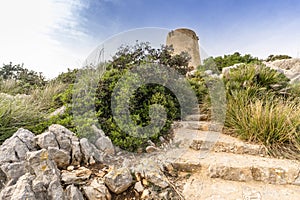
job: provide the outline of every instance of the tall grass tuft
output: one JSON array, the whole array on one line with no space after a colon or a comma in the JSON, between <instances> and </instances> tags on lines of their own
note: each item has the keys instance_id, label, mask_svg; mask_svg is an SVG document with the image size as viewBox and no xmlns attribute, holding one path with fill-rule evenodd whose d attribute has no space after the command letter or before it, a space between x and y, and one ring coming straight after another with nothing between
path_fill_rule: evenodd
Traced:
<instances>
[{"instance_id":1,"label":"tall grass tuft","mask_svg":"<svg viewBox=\"0 0 300 200\"><path fill-rule=\"evenodd\" d=\"M18 128L31 126L39 122L43 117L43 116L39 109L38 105L31 102L28 98L20 97L7 97L3 95L1 96L0 97L0 143L1 143L7 138L11 136Z\"/></svg>"},{"instance_id":2,"label":"tall grass tuft","mask_svg":"<svg viewBox=\"0 0 300 200\"><path fill-rule=\"evenodd\" d=\"M299 100L291 99L285 100L278 98L271 98L269 95L267 99L250 98L249 99L245 91L240 91L228 97L227 111L226 126L228 130L240 138L247 141L263 144L268 148L270 154L277 156L281 156L296 159L300 159L300 104Z\"/></svg>"},{"instance_id":3,"label":"tall grass tuft","mask_svg":"<svg viewBox=\"0 0 300 200\"><path fill-rule=\"evenodd\" d=\"M47 121L49 121L48 116L51 111L53 111L53 98L60 93L61 93L66 89L66 85L61 83L55 82L57 83L50 83L42 88L33 89L29 95L19 94L14 96L4 93L0 93L0 143L12 135L17 129L22 128L26 128L30 130L34 130L39 133L46 129ZM41 126L45 123L45 127Z\"/></svg>"}]
</instances>

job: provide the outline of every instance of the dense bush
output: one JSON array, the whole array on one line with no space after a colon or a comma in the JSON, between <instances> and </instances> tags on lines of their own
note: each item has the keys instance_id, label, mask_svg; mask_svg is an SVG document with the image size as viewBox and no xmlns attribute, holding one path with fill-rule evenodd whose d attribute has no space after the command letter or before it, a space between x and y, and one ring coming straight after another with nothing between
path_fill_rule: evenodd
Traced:
<instances>
[{"instance_id":1,"label":"dense bush","mask_svg":"<svg viewBox=\"0 0 300 200\"><path fill-rule=\"evenodd\" d=\"M200 68L210 69L212 65L220 71L222 71L222 68L234 65L235 64L242 63L246 64L253 63L261 63L261 59L260 61L257 57L253 57L249 54L245 54L243 57L240 53L236 52L234 54L221 56L215 57L210 57L205 60L204 59L203 66L200 66Z\"/></svg>"},{"instance_id":2,"label":"dense bush","mask_svg":"<svg viewBox=\"0 0 300 200\"><path fill-rule=\"evenodd\" d=\"M134 93L130 99L129 107L131 120L138 126L143 127L149 125L150 121L149 112L150 105L155 104L163 105L167 112L167 119L165 125L161 131L153 135L149 138L145 137L140 137L139 133L136 133L134 127L126 127L132 131L129 135L117 125L113 117L111 109L111 96L119 80L131 69L136 66L142 66L147 63L163 64L184 74L187 72L187 68L189 57L185 54L177 55L172 57L172 49L164 46L160 49L151 48L148 43L141 43L133 46L125 46L121 47L111 63L107 67L106 71L100 80L97 91L97 99L96 108L98 112L98 117L101 127L108 136L112 139L113 143L123 148L131 151L146 144L147 140L150 139L157 143L159 136L166 134L169 130L172 121L180 116L180 107L176 98L172 92L164 86L155 84L147 84L142 86ZM117 106L117 110L123 108ZM160 77L165 77L163 73ZM122 89L126 89L127 85L126 85ZM122 92L118 93L122 96ZM148 133L142 133L146 135Z\"/></svg>"}]
</instances>

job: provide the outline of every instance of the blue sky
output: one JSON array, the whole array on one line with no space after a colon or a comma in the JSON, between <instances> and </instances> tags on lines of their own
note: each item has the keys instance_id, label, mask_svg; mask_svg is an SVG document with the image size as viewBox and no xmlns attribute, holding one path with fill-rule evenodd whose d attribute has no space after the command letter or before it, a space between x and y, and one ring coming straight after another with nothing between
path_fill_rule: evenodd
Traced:
<instances>
[{"instance_id":1,"label":"blue sky","mask_svg":"<svg viewBox=\"0 0 300 200\"><path fill-rule=\"evenodd\" d=\"M148 0L38 0L2 0L0 4L0 63L7 63L11 61L15 63L24 63L26 67L43 72L47 77L52 77L69 68L79 67L92 50L108 38L116 34L132 29L147 27L159 27L171 30L181 27L187 27L195 30L200 39L200 46L204 48L208 55L216 56L232 53L236 51L243 53L249 53L260 58L264 58L271 54L288 54L294 57L299 57L300 53L300 1L296 0L189 0L182 1ZM162 35L162 40L166 37Z\"/></svg>"}]
</instances>

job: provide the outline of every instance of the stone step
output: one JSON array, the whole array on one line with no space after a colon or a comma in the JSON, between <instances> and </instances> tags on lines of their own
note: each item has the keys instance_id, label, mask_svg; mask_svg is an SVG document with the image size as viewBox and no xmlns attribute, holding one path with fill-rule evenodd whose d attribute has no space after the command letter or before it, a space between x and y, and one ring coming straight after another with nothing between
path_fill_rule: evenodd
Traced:
<instances>
[{"instance_id":1,"label":"stone step","mask_svg":"<svg viewBox=\"0 0 300 200\"><path fill-rule=\"evenodd\" d=\"M237 182L219 179L212 179L203 174L197 174L193 174L186 180L186 174L182 174L183 180L180 184L183 185L183 189L182 194L185 199L192 200L255 200L298 200L300 196L300 187L292 185L275 185L252 181L253 182Z\"/></svg>"},{"instance_id":2,"label":"stone step","mask_svg":"<svg viewBox=\"0 0 300 200\"><path fill-rule=\"evenodd\" d=\"M189 115L185 117L185 120L188 121L204 121L208 120L208 115L204 114L191 114L193 115Z\"/></svg>"},{"instance_id":3,"label":"stone step","mask_svg":"<svg viewBox=\"0 0 300 200\"><path fill-rule=\"evenodd\" d=\"M174 129L174 143L180 143L181 147L188 148L199 151L203 150L207 150L211 145L211 151L216 152L223 152L239 154L256 155L263 156L267 156L267 152L266 148L262 145L252 144L244 142L234 137L229 136L218 132L203 131L187 129L184 128Z\"/></svg>"},{"instance_id":4,"label":"stone step","mask_svg":"<svg viewBox=\"0 0 300 200\"><path fill-rule=\"evenodd\" d=\"M237 181L242 182L257 181L266 183L271 184L287 184L296 185L300 186L300 163L299 161L283 159L267 158L249 155L242 155L227 153L209 153L206 157L201 159L199 153L195 153L195 151L187 150L179 158L175 160L172 164L177 170L181 171L200 172L205 174L211 178L218 178L226 180Z\"/></svg>"},{"instance_id":5,"label":"stone step","mask_svg":"<svg viewBox=\"0 0 300 200\"><path fill-rule=\"evenodd\" d=\"M223 127L222 125L215 123L203 121L181 121L180 123L182 126L182 128L190 129L194 130L209 131L218 131L218 132L222 131Z\"/></svg>"}]
</instances>

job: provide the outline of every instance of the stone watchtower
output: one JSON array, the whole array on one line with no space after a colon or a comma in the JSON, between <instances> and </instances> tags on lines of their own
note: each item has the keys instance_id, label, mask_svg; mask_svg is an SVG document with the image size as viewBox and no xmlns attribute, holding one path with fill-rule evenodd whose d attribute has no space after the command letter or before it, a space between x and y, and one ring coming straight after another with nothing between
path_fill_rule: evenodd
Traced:
<instances>
[{"instance_id":1,"label":"stone watchtower","mask_svg":"<svg viewBox=\"0 0 300 200\"><path fill-rule=\"evenodd\" d=\"M201 64L200 56L199 47L198 41L199 39L195 32L192 30L184 28L178 28L180 29L173 30L169 32L166 40L166 45L170 46L171 45L173 46L174 50L174 54L179 54L184 51L188 53L191 57L191 59L189 63L189 68L192 69L196 69L197 66Z\"/></svg>"}]
</instances>

